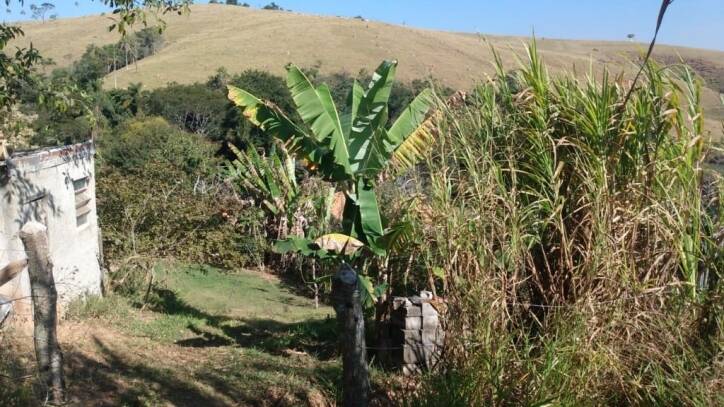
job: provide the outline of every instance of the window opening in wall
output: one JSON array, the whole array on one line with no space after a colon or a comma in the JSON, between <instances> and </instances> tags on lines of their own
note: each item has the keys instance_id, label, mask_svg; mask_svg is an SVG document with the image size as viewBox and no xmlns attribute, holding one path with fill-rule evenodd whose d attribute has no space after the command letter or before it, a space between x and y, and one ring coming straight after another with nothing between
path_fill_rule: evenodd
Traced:
<instances>
[{"instance_id":1,"label":"window opening in wall","mask_svg":"<svg viewBox=\"0 0 724 407\"><path fill-rule=\"evenodd\" d=\"M89 188L89 177L85 177L73 181L73 184L75 195L76 223L77 227L82 227L88 223L89 214L91 210L90 206L91 198Z\"/></svg>"}]
</instances>

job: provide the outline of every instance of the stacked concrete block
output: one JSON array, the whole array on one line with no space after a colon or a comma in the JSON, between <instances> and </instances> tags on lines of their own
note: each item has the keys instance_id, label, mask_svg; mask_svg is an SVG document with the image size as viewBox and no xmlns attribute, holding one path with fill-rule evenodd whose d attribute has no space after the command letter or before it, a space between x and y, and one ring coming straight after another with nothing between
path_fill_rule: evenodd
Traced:
<instances>
[{"instance_id":1,"label":"stacked concrete block","mask_svg":"<svg viewBox=\"0 0 724 407\"><path fill-rule=\"evenodd\" d=\"M436 365L441 353L444 339L444 335L440 323L439 313L431 303L433 298L430 292L422 291L419 296L407 297L394 297L393 302L393 310L391 316L391 334L394 360L402 369L405 374L409 374L432 368Z\"/></svg>"}]
</instances>

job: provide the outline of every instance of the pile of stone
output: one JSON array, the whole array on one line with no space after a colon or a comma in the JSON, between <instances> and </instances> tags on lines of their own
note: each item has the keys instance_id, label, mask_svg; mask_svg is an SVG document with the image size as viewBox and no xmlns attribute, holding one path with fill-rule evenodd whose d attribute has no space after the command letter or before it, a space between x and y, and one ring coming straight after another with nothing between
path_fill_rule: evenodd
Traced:
<instances>
[{"instance_id":1,"label":"pile of stone","mask_svg":"<svg viewBox=\"0 0 724 407\"><path fill-rule=\"evenodd\" d=\"M439 360L443 345L444 335L441 325L438 311L435 307L432 293L423 290L419 296L407 297L394 297L391 318L391 325L392 353L395 363L402 368L404 374L409 374L431 369L436 365Z\"/></svg>"}]
</instances>

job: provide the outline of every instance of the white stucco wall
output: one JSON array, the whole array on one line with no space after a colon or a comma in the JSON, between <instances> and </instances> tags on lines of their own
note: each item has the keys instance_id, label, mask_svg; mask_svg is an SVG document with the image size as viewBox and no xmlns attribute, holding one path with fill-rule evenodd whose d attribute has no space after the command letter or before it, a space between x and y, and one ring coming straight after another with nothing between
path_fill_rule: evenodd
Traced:
<instances>
[{"instance_id":1,"label":"white stucco wall","mask_svg":"<svg viewBox=\"0 0 724 407\"><path fill-rule=\"evenodd\" d=\"M0 169L0 266L25 257L22 243L19 238L19 230L27 221L36 220L47 226L50 252L56 285L61 305L81 295L101 293L101 268L99 262L99 237L95 198L94 148L91 142L72 146L41 150L12 156L6 163L6 170ZM26 269L12 281L0 288L0 295L11 298L20 298L29 296L29 283ZM88 209L87 222L81 226L77 225L76 193L73 181L88 178L86 195L91 199L84 207ZM25 308L20 304L19 310Z\"/></svg>"}]
</instances>

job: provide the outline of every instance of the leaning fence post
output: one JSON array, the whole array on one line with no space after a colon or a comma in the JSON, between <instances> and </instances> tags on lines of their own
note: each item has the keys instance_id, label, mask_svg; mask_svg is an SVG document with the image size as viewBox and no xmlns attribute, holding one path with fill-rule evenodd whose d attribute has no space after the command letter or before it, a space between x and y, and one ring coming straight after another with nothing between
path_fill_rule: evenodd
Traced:
<instances>
[{"instance_id":1,"label":"leaning fence post","mask_svg":"<svg viewBox=\"0 0 724 407\"><path fill-rule=\"evenodd\" d=\"M34 328L34 343L39 372L41 379L48 389L50 402L56 404L65 402L65 386L63 374L63 356L57 340L57 295L53 275L53 266L50 260L47 232L46 227L37 222L29 222L23 226L20 232L20 237L25 247L28 259L28 270L31 288L31 295L33 306Z\"/></svg>"},{"instance_id":2,"label":"leaning fence post","mask_svg":"<svg viewBox=\"0 0 724 407\"><path fill-rule=\"evenodd\" d=\"M370 385L366 354L364 320L357 274L348 264L342 264L339 270L332 279L332 295L341 333L340 337L342 350L343 364L343 406L348 407L367 407Z\"/></svg>"}]
</instances>

